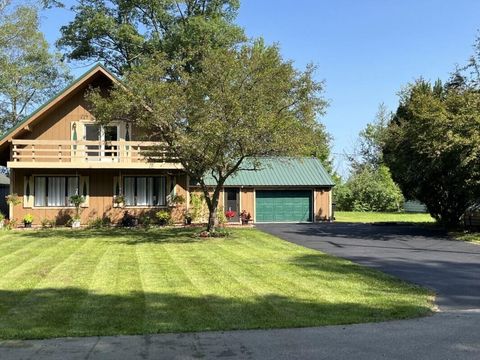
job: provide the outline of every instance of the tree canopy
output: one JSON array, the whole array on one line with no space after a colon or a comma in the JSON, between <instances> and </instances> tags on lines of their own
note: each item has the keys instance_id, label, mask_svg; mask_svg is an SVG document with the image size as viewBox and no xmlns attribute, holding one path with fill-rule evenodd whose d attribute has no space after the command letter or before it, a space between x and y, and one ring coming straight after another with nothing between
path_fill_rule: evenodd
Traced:
<instances>
[{"instance_id":1,"label":"tree canopy","mask_svg":"<svg viewBox=\"0 0 480 360\"><path fill-rule=\"evenodd\" d=\"M480 198L480 93L471 88L445 86L438 80L434 85L424 80L418 80L407 88L402 95L400 103L393 119L388 126L387 137L384 148L384 157L386 164L390 167L394 179L408 198L415 198L425 203L432 216L445 225L452 226L458 224L460 217L470 203Z\"/></svg>"},{"instance_id":2,"label":"tree canopy","mask_svg":"<svg viewBox=\"0 0 480 360\"><path fill-rule=\"evenodd\" d=\"M37 9L31 6L22 6L14 8L10 6L2 6L0 10L0 132L4 132L19 122L36 107L57 92L70 78L67 70L60 61L60 55L49 52L49 46L43 35L39 30L39 19Z\"/></svg>"},{"instance_id":3,"label":"tree canopy","mask_svg":"<svg viewBox=\"0 0 480 360\"><path fill-rule=\"evenodd\" d=\"M318 127L317 116L323 112L327 104L322 96L323 84L313 80L314 67L310 66L304 71L297 71L291 62L283 60L277 46L266 46L262 41L246 44L239 47L211 49L207 51L198 64L198 71L189 72L184 65L187 60L173 60L161 52L143 62L126 73L123 84L115 86L106 100L99 92L91 95L97 120L108 123L112 119L132 121L148 134L148 139L163 142L183 166L188 175L200 182L209 210L209 231L214 227L220 190L227 178L241 169L246 158L253 160L254 167L260 157L282 155L297 155L312 148L310 133ZM204 180L208 174L216 178L217 186L213 189L206 187Z\"/></svg>"},{"instance_id":4,"label":"tree canopy","mask_svg":"<svg viewBox=\"0 0 480 360\"><path fill-rule=\"evenodd\" d=\"M196 62L203 49L228 47L246 39L242 29L233 23L239 7L239 0L129 0L80 0L71 8L75 13L74 20L61 28L61 36L56 44L65 52L67 59L81 61L100 61L118 74L122 74L147 56L161 51L171 59L184 59L189 58L191 62ZM183 66L193 66L189 62Z\"/></svg>"}]
</instances>

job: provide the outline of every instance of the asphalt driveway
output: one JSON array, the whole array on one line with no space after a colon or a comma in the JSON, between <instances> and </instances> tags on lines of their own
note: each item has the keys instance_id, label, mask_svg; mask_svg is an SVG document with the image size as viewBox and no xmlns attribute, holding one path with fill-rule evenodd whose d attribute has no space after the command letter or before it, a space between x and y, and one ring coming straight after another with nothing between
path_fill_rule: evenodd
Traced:
<instances>
[{"instance_id":1,"label":"asphalt driveway","mask_svg":"<svg viewBox=\"0 0 480 360\"><path fill-rule=\"evenodd\" d=\"M437 294L437 304L442 311L453 310L480 309L480 246L449 239L446 234L439 230L406 225L384 225L333 223L331 224L264 224L257 226L262 230L294 243L345 258L361 264L375 268L403 279L433 289Z\"/></svg>"}]
</instances>

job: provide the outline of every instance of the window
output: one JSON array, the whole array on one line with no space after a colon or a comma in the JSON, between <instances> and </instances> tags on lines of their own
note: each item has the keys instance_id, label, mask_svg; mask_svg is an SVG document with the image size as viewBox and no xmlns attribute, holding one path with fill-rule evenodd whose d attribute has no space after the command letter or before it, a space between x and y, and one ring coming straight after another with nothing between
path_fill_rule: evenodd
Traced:
<instances>
[{"instance_id":1,"label":"window","mask_svg":"<svg viewBox=\"0 0 480 360\"><path fill-rule=\"evenodd\" d=\"M166 178L162 176L153 177L151 176L140 177L126 176L124 179L124 189L125 205L130 206L166 206Z\"/></svg>"},{"instance_id":2,"label":"window","mask_svg":"<svg viewBox=\"0 0 480 360\"><path fill-rule=\"evenodd\" d=\"M69 200L70 196L78 194L78 189L79 181L78 177L52 176L35 176L34 181L34 206L41 207L58 207L73 206Z\"/></svg>"}]
</instances>

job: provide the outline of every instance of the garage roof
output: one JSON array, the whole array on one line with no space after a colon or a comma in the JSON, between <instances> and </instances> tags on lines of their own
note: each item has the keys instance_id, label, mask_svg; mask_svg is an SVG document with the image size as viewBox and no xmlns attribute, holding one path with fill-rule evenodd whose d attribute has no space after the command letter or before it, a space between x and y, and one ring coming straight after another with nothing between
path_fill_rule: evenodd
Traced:
<instances>
[{"instance_id":1,"label":"garage roof","mask_svg":"<svg viewBox=\"0 0 480 360\"><path fill-rule=\"evenodd\" d=\"M226 180L225 186L318 186L331 187L335 185L332 179L324 167L319 159L306 157L302 158L275 157L263 158L259 160L261 166L256 170L251 170L253 167L253 161L249 160L245 160L241 170L235 175L230 177ZM206 184L212 186L216 183L212 176L206 179Z\"/></svg>"}]
</instances>

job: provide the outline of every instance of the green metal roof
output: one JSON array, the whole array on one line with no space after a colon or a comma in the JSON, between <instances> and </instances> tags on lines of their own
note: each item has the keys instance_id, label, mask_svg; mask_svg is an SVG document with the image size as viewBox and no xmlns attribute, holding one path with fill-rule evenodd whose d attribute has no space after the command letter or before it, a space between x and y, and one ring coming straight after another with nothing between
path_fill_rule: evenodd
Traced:
<instances>
[{"instance_id":1,"label":"green metal roof","mask_svg":"<svg viewBox=\"0 0 480 360\"><path fill-rule=\"evenodd\" d=\"M117 80L119 81L117 77L102 64L98 63L93 66L87 71L79 77L71 82L64 88L56 94L49 99L43 104L30 114L21 121L7 131L7 132L0 136L0 142L26 123L34 116L46 107L56 99L71 88L73 87L81 81L89 74L95 69L99 67L101 68Z\"/></svg>"},{"instance_id":2,"label":"green metal roof","mask_svg":"<svg viewBox=\"0 0 480 360\"><path fill-rule=\"evenodd\" d=\"M252 161L246 160L241 167L243 170L238 171L235 175L228 178L225 183L225 186L320 186L331 187L335 185L332 179L323 166L320 160L316 158L306 158L270 157L272 158L263 158L259 160L261 165L257 171L247 170L252 168ZM217 182L210 176L205 180L207 185L214 186Z\"/></svg>"}]
</instances>

